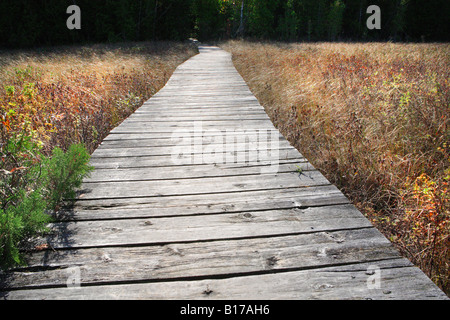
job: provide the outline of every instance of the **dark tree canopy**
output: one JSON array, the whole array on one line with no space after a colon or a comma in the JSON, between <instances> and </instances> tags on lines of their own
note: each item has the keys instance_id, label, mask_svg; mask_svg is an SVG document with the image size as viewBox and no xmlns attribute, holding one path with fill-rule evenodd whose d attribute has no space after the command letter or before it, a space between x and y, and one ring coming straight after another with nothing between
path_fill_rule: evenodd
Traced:
<instances>
[{"instance_id":1,"label":"dark tree canopy","mask_svg":"<svg viewBox=\"0 0 450 320\"><path fill-rule=\"evenodd\" d=\"M381 40L404 41L448 41L450 32L450 1L445 0L196 0L4 0L0 2L0 47L25 47L80 43L155 40L183 40L193 36L200 39L223 39L241 36L257 39L267 39L291 41L307 40L316 41L333 41L340 40L363 41ZM66 13L67 7L74 4L81 8L81 30L69 30L66 26L66 21L70 15ZM368 5L378 5L381 10L381 29L369 30L366 26L366 21L369 16L366 12Z\"/></svg>"}]
</instances>

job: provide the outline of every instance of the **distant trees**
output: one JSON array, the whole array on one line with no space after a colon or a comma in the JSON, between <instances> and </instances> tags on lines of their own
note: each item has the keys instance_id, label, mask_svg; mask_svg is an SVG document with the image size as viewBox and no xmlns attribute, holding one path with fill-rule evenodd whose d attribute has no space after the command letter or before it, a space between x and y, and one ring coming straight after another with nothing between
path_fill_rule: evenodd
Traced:
<instances>
[{"instance_id":1,"label":"distant trees","mask_svg":"<svg viewBox=\"0 0 450 320\"><path fill-rule=\"evenodd\" d=\"M94 1L82 0L6 0L0 2L0 46L15 47L64 44L68 43L91 42L137 41L155 39L170 39L179 40L194 36L203 39L220 39L238 36L252 37L257 39L294 40L392 40L396 41L409 40L439 40L448 41L450 32L450 1L446 0L200 0L98 0ZM74 4L81 8L82 22L81 29L70 30L66 27L67 7ZM378 5L381 9L381 29L368 30L365 23L368 17L366 10L369 5Z\"/></svg>"},{"instance_id":2,"label":"distant trees","mask_svg":"<svg viewBox=\"0 0 450 320\"><path fill-rule=\"evenodd\" d=\"M246 36L282 40L389 40L400 41L415 40L448 41L450 32L450 2L445 0L295 0L245 0ZM381 30L368 30L366 26L367 15L366 10L369 5L378 5L381 9L382 20ZM240 4L243 0L236 0L231 2Z\"/></svg>"},{"instance_id":3,"label":"distant trees","mask_svg":"<svg viewBox=\"0 0 450 320\"><path fill-rule=\"evenodd\" d=\"M21 47L93 42L137 41L155 39L171 39L178 40L185 39L192 35L195 21L192 9L193 0L97 0L93 1L83 0L5 0L0 2L0 46L11 47ZM66 25L66 21L69 17L65 10L74 3L81 8L81 30L69 30Z\"/></svg>"}]
</instances>

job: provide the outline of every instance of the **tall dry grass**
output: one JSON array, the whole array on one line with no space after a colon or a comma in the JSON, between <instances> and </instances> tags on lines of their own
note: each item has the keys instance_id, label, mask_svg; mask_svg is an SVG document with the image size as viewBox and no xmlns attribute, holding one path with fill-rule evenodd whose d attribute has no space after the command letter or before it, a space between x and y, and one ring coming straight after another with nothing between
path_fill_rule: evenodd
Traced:
<instances>
[{"instance_id":1,"label":"tall dry grass","mask_svg":"<svg viewBox=\"0 0 450 320\"><path fill-rule=\"evenodd\" d=\"M111 130L163 86L177 66L186 59L198 52L197 48L187 43L154 42L150 43L129 43L117 45L101 45L78 47L52 48L30 51L0 52L0 268L6 268L24 263L20 250L30 245L29 239L46 230L45 226L49 220L49 213L57 211L75 195L74 191L92 168L88 165L89 155L81 142L91 153ZM68 150L65 154L61 149Z\"/></svg>"},{"instance_id":2,"label":"tall dry grass","mask_svg":"<svg viewBox=\"0 0 450 320\"><path fill-rule=\"evenodd\" d=\"M235 65L279 129L332 183L336 184L397 247L404 254L424 271L448 294L450 286L450 197L448 190L450 175L450 44L414 44L368 43L364 44L332 43L303 44L257 43L231 41L220 45L232 53Z\"/></svg>"},{"instance_id":3,"label":"tall dry grass","mask_svg":"<svg viewBox=\"0 0 450 320\"><path fill-rule=\"evenodd\" d=\"M47 153L56 146L66 149L72 143L84 143L90 152L94 150L109 131L129 115L163 86L178 65L198 52L195 46L185 43L163 42L142 42L110 45L98 45L52 48L30 51L0 52L0 111L1 129L0 143L4 143L13 133L26 132L40 142Z\"/></svg>"}]
</instances>

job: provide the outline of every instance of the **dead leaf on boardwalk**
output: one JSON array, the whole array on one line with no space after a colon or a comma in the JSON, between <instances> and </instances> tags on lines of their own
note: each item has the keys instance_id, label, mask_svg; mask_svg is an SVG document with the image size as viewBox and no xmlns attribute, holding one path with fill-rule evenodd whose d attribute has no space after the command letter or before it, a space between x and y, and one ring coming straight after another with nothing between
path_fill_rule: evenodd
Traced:
<instances>
[{"instance_id":1,"label":"dead leaf on boardwalk","mask_svg":"<svg viewBox=\"0 0 450 320\"><path fill-rule=\"evenodd\" d=\"M46 244L43 244L35 246L35 250L38 251L40 251L45 250L49 248L49 246L46 242Z\"/></svg>"}]
</instances>

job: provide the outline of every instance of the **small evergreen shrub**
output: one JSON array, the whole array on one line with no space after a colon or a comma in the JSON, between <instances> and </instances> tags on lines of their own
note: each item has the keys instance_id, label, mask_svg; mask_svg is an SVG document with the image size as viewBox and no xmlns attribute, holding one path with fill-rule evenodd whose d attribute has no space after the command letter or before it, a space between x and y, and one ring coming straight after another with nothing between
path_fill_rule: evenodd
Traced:
<instances>
[{"instance_id":1,"label":"small evergreen shrub","mask_svg":"<svg viewBox=\"0 0 450 320\"><path fill-rule=\"evenodd\" d=\"M49 212L57 210L67 200L73 199L75 195L75 189L80 186L84 178L89 175L92 167L88 165L90 156L82 144L72 144L66 152L56 147L48 158L39 152L39 146L32 142L31 136L21 135L12 138L1 147L2 162L1 166L0 199L0 265L2 269L18 265L24 265L23 258L20 253L20 246L31 237L46 231L46 225L52 220Z\"/></svg>"},{"instance_id":2,"label":"small evergreen shrub","mask_svg":"<svg viewBox=\"0 0 450 320\"><path fill-rule=\"evenodd\" d=\"M83 145L79 144L72 144L66 152L57 147L53 151L51 157L45 157L39 166L33 167L29 175L31 179L39 179L45 197L48 202L48 208L56 211L65 199L73 199L75 196L75 189L81 186L84 177L86 177L92 169L88 164L90 157Z\"/></svg>"}]
</instances>

